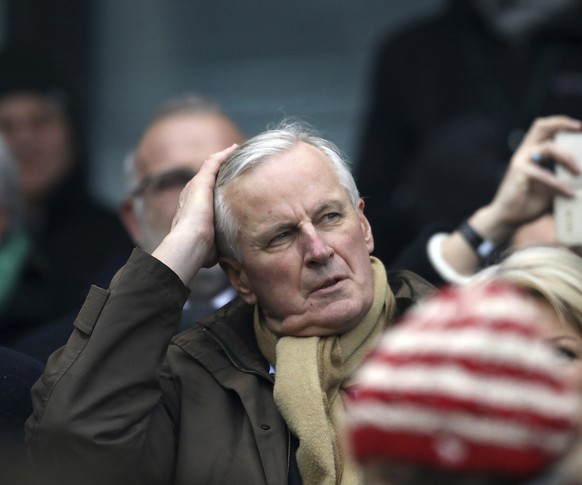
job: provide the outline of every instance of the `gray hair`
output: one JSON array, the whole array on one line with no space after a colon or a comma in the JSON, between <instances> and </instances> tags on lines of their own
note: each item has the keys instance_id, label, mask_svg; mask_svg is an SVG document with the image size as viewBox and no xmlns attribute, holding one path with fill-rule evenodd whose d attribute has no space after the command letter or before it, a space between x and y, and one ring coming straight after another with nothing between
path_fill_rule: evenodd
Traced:
<instances>
[{"instance_id":1,"label":"gray hair","mask_svg":"<svg viewBox=\"0 0 582 485\"><path fill-rule=\"evenodd\" d=\"M217 103L211 99L194 93L188 93L186 94L171 98L164 103L158 110L150 122L150 126L159 120L179 115L202 114L213 114L225 116L225 114Z\"/></svg>"},{"instance_id":2,"label":"gray hair","mask_svg":"<svg viewBox=\"0 0 582 485\"><path fill-rule=\"evenodd\" d=\"M531 246L513 253L496 266L493 272L493 276L498 276L532 293L540 295L547 300L559 316L582 334L582 258L570 250L562 247L554 246Z\"/></svg>"},{"instance_id":3,"label":"gray hair","mask_svg":"<svg viewBox=\"0 0 582 485\"><path fill-rule=\"evenodd\" d=\"M11 225L19 225L22 221L22 202L15 162L8 150L8 148L3 138L0 137L0 206L7 210L9 220Z\"/></svg>"},{"instance_id":4,"label":"gray hair","mask_svg":"<svg viewBox=\"0 0 582 485\"><path fill-rule=\"evenodd\" d=\"M320 137L316 132L303 123L287 121L283 121L277 126L250 139L235 150L233 154L224 162L219 171L216 184L214 205L216 242L219 253L223 256L230 256L241 263L242 257L236 236L241 226L234 216L224 197L225 187L242 174L273 157L289 151L299 143L304 143L314 146L323 152L329 160L341 186L345 188L352 205L355 209L360 198L358 190L346 159L333 143Z\"/></svg>"}]
</instances>

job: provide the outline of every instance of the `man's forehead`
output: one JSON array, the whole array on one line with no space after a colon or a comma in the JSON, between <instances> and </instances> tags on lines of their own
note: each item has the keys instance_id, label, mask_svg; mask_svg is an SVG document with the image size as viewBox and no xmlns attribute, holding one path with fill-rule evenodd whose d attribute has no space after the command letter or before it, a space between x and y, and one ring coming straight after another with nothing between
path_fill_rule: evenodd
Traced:
<instances>
[{"instance_id":1,"label":"man's forehead","mask_svg":"<svg viewBox=\"0 0 582 485\"><path fill-rule=\"evenodd\" d=\"M267 172L274 173L279 172L293 175L297 174L301 178L310 179L310 174L316 171L324 173L328 176L330 181L338 181L337 175L333 169L333 165L329 158L320 148L305 142L300 141L285 151L264 158L258 163L238 177L242 180L245 176L251 176L256 173ZM233 183L236 183L237 179L233 179Z\"/></svg>"},{"instance_id":2,"label":"man's forehead","mask_svg":"<svg viewBox=\"0 0 582 485\"><path fill-rule=\"evenodd\" d=\"M138 170L150 173L163 169L168 169L180 166L188 166L197 171L208 157L214 153L239 140L233 127L228 128L223 116L213 114L190 114L177 114L159 120L150 126L142 138L136 153L136 163Z\"/></svg>"},{"instance_id":3,"label":"man's forehead","mask_svg":"<svg viewBox=\"0 0 582 485\"><path fill-rule=\"evenodd\" d=\"M56 114L61 114L62 110L58 107L56 102L49 97L38 93L26 91L19 91L17 92L7 94L0 97L0 111L4 114L10 112L16 113L34 111L50 111Z\"/></svg>"},{"instance_id":4,"label":"man's forehead","mask_svg":"<svg viewBox=\"0 0 582 485\"><path fill-rule=\"evenodd\" d=\"M226 189L227 196L231 201L233 211L240 214L247 213L252 217L252 212L257 211L272 215L274 207L282 208L303 205L305 210L314 210L318 207L328 204L335 204L340 200L348 200L347 193L340 183L331 163L325 154L315 147L304 142L295 146L288 151L265 159L260 163L240 175L232 181ZM246 206L254 206L250 214ZM238 203L244 200L245 204Z\"/></svg>"}]
</instances>

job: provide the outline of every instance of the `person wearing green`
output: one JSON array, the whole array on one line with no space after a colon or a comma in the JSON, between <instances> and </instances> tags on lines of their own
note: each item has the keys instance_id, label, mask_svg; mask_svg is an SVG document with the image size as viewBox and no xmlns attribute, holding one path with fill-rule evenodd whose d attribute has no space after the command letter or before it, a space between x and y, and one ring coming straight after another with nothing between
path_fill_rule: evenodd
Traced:
<instances>
[{"instance_id":1,"label":"person wearing green","mask_svg":"<svg viewBox=\"0 0 582 485\"><path fill-rule=\"evenodd\" d=\"M29 238L21 224L21 203L17 180L15 165L5 145L4 141L0 139L0 315L12 295L25 263L30 253L31 243Z\"/></svg>"}]
</instances>

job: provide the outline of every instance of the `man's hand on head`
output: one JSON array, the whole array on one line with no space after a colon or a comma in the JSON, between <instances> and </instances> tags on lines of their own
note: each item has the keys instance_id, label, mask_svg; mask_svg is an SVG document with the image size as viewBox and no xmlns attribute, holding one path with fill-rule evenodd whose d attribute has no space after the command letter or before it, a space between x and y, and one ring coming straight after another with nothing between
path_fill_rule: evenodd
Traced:
<instances>
[{"instance_id":1,"label":"man's hand on head","mask_svg":"<svg viewBox=\"0 0 582 485\"><path fill-rule=\"evenodd\" d=\"M185 187L180 196L178 209L173 221L171 231L151 254L165 264L177 274L184 284L188 284L202 267L209 267L216 263L216 250L214 242L214 197L213 193L217 174L221 165L239 145L234 145L209 157L204 163L199 171Z\"/></svg>"}]
</instances>

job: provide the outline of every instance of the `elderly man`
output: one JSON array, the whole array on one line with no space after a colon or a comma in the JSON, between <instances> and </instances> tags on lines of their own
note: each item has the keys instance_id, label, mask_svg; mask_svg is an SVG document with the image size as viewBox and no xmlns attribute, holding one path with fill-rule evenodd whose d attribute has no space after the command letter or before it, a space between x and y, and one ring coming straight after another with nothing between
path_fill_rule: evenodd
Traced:
<instances>
[{"instance_id":1,"label":"elderly man","mask_svg":"<svg viewBox=\"0 0 582 485\"><path fill-rule=\"evenodd\" d=\"M296 125L287 125L254 137L240 147L232 147L210 157L182 193L172 230L150 255L137 249L106 290L93 287L76 321L74 332L66 347L50 359L46 372L33 389L34 413L27 425L28 442L45 480L80 483L211 484L359 483L360 478L342 450L342 401L353 371L392 320L432 287L410 272L387 277L382 262L370 256L374 246L372 232L351 174L333 145ZM218 260L240 297L202 321L200 326L172 338L188 291L186 285L202 267L212 265Z\"/></svg>"},{"instance_id":2,"label":"elderly man","mask_svg":"<svg viewBox=\"0 0 582 485\"><path fill-rule=\"evenodd\" d=\"M134 243L143 250L151 253L169 232L178 206L179 194L186 184L200 169L204 161L211 155L235 143L241 144L245 137L232 120L227 117L217 104L206 98L196 95L190 94L174 98L165 103L154 117L141 138L135 151L126 160L127 197L123 201L120 208L120 216ZM211 268L201 268L189 284L190 292L178 330L184 330L194 325L197 318L204 315L230 301L236 295L223 271L216 265Z\"/></svg>"}]
</instances>

